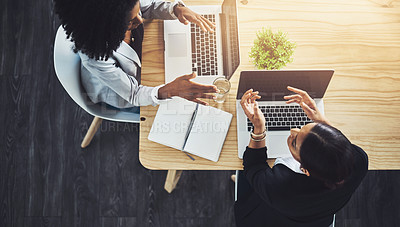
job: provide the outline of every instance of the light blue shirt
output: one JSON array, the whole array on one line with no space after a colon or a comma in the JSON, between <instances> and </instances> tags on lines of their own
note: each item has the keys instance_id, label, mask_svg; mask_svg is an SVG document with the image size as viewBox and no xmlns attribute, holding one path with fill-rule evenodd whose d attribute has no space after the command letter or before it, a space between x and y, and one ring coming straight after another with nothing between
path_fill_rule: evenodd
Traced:
<instances>
[{"instance_id":1,"label":"light blue shirt","mask_svg":"<svg viewBox=\"0 0 400 227\"><path fill-rule=\"evenodd\" d=\"M158 105L160 102L157 97L159 88L164 85L153 87L139 85L136 79L137 71L141 66L140 60L136 52L126 42L122 42L117 50L113 51L112 55L107 61L103 60L97 60L90 58L85 54L79 52L81 59L81 78L82 84L92 102L96 103L103 102L118 108L129 108L135 106ZM173 12L173 7L179 2L167 2L160 0L140 0L141 16L146 19L162 19L166 20L177 19Z\"/></svg>"}]
</instances>

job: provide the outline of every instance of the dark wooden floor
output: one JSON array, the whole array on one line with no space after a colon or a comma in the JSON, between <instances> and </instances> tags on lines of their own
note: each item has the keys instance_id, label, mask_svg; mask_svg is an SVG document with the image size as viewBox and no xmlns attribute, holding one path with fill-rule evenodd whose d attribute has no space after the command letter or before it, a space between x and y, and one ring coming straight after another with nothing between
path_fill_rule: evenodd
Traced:
<instances>
[{"instance_id":1,"label":"dark wooden floor","mask_svg":"<svg viewBox=\"0 0 400 227\"><path fill-rule=\"evenodd\" d=\"M56 78L52 61L53 39L59 23L52 11L53 3L48 0L25 1L19 0L0 0L1 6L0 41L0 196L0 226L132 226L234 226L233 209L234 186L229 177L234 171L185 171L175 191L169 195L162 189L167 171L151 171L142 167L138 160L138 125L109 122L105 121L89 148L82 150L79 145L92 119L69 98ZM337 214L337 226L400 226L400 171L370 171L362 184L346 207Z\"/></svg>"}]
</instances>

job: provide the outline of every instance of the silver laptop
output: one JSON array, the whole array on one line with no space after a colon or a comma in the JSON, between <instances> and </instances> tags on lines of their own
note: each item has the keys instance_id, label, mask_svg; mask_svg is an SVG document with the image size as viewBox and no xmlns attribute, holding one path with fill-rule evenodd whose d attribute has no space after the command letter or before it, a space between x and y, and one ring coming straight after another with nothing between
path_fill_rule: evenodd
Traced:
<instances>
[{"instance_id":1,"label":"silver laptop","mask_svg":"<svg viewBox=\"0 0 400 227\"><path fill-rule=\"evenodd\" d=\"M237 14L236 0L225 0L221 6L217 5L187 6L188 7L216 24L216 29L214 33L204 32L195 24L184 25L177 20L165 20L164 25L165 83L171 82L177 77L194 72L196 72L197 76L194 81L205 84L211 84L215 78L223 76L229 79L238 67L240 62Z\"/></svg>"},{"instance_id":2,"label":"silver laptop","mask_svg":"<svg viewBox=\"0 0 400 227\"><path fill-rule=\"evenodd\" d=\"M334 72L333 70L281 70L279 71L241 71L236 103L237 115L238 154L239 158L243 158L243 154L250 139L250 132L252 128L252 124L246 116L240 104L240 101L244 93L251 88L260 92L261 98L258 103L260 108L266 119L267 137L266 142L268 149L267 153L269 158L286 157L292 156L287 145L287 139L290 133L290 128L300 128L306 124L312 122L306 115L297 103L287 104L283 98L283 96L291 94L287 89L287 85L304 90L314 99L319 110L324 113L323 97Z\"/></svg>"}]
</instances>

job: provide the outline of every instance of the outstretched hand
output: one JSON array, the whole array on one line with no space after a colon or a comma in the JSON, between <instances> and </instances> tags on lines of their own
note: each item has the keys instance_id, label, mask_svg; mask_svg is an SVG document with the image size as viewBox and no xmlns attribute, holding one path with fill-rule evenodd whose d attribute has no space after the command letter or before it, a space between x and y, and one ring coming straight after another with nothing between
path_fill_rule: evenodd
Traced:
<instances>
[{"instance_id":1,"label":"outstretched hand","mask_svg":"<svg viewBox=\"0 0 400 227\"><path fill-rule=\"evenodd\" d=\"M253 124L254 125L254 129L253 129L255 133L261 133L265 131L265 119L263 114L259 108L256 99L260 99L262 97L258 95L260 93L257 91L253 92L253 89L249 89L243 95L240 103L246 115Z\"/></svg>"},{"instance_id":2,"label":"outstretched hand","mask_svg":"<svg viewBox=\"0 0 400 227\"><path fill-rule=\"evenodd\" d=\"M163 99L169 98L174 96L178 96L197 103L205 105L208 105L208 103L199 99L200 98L213 99L215 95L205 93L218 93L219 91L216 86L212 85L206 85L197 83L190 80L196 77L196 73L192 73L187 75L181 76L177 78L173 81L160 88L158 92L158 98Z\"/></svg>"},{"instance_id":3,"label":"outstretched hand","mask_svg":"<svg viewBox=\"0 0 400 227\"><path fill-rule=\"evenodd\" d=\"M297 94L292 95L284 96L284 99L289 101L286 101L287 104L295 102L299 104L302 108L303 110L310 119L317 123L324 123L330 125L329 121L326 118L319 110L316 105L315 101L310 97L306 91L289 86L288 85L287 89Z\"/></svg>"},{"instance_id":4,"label":"outstretched hand","mask_svg":"<svg viewBox=\"0 0 400 227\"><path fill-rule=\"evenodd\" d=\"M174 13L180 22L186 25L190 23L193 23L197 25L205 32L207 31L213 33L215 28L215 24L204 17L194 12L188 8L186 7L177 5L174 9Z\"/></svg>"}]
</instances>

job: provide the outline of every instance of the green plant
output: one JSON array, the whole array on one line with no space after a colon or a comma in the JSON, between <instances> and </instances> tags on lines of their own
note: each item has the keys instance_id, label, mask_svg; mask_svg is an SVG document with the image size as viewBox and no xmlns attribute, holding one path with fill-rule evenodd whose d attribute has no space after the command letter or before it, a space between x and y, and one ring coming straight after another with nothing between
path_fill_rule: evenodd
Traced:
<instances>
[{"instance_id":1,"label":"green plant","mask_svg":"<svg viewBox=\"0 0 400 227\"><path fill-rule=\"evenodd\" d=\"M257 32L257 37L254 41L254 45L251 49L249 57L253 59L253 62L258 69L265 69L269 70L274 69L279 69L286 65L287 63L291 63L294 59L290 57L293 55L296 45L294 42L290 42L287 37L287 33L285 33L280 30L275 33L269 28L262 28L262 30Z\"/></svg>"}]
</instances>

